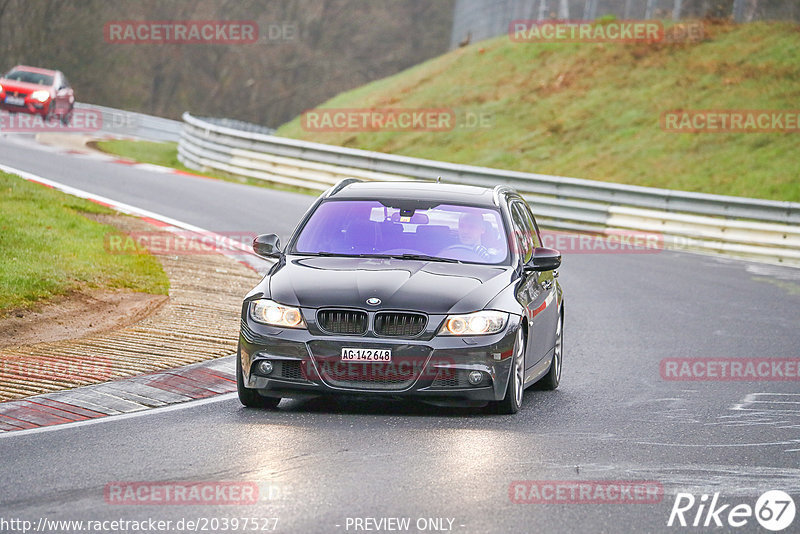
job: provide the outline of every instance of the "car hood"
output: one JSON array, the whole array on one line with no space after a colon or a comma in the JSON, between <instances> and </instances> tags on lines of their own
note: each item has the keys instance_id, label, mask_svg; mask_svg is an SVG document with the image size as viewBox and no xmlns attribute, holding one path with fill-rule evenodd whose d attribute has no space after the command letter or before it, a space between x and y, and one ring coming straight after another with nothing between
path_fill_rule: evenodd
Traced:
<instances>
[{"instance_id":1,"label":"car hood","mask_svg":"<svg viewBox=\"0 0 800 534\"><path fill-rule=\"evenodd\" d=\"M271 275L269 287L272 299L284 304L310 308L339 307L374 308L366 303L367 299L377 297L382 302L373 309L419 310L431 314L466 313L482 309L499 293L511 283L514 271L511 267L395 259L342 258L333 257L290 258Z\"/></svg>"}]
</instances>

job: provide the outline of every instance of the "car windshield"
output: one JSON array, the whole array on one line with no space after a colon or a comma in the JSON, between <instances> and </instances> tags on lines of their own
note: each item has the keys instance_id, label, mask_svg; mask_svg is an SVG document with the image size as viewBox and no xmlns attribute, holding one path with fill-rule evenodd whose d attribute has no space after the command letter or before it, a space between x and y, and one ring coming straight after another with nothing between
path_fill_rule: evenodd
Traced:
<instances>
[{"instance_id":1,"label":"car windshield","mask_svg":"<svg viewBox=\"0 0 800 534\"><path fill-rule=\"evenodd\" d=\"M497 210L482 207L442 204L417 208L403 206L395 207L373 200L330 200L319 205L300 232L292 253L352 256L395 256L408 258L488 264L502 264L508 259L508 247L501 215Z\"/></svg>"},{"instance_id":2,"label":"car windshield","mask_svg":"<svg viewBox=\"0 0 800 534\"><path fill-rule=\"evenodd\" d=\"M5 79L46 86L49 86L53 84L53 76L45 74L23 70L16 69L11 71L4 76Z\"/></svg>"}]
</instances>

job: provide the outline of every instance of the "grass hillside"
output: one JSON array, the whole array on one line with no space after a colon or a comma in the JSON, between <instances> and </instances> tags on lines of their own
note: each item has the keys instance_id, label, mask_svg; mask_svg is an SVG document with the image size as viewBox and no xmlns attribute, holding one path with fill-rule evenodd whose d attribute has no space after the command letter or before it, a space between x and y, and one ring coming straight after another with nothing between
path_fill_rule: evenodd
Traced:
<instances>
[{"instance_id":1,"label":"grass hillside","mask_svg":"<svg viewBox=\"0 0 800 534\"><path fill-rule=\"evenodd\" d=\"M475 165L657 187L800 202L800 133L669 133L660 128L661 113L672 110L728 110L779 109L800 110L800 26L787 23L757 23L738 25L705 22L706 39L695 43L664 44L515 43L505 36L459 49L392 76L339 95L318 107L333 108L453 108L459 125L446 132L310 132L303 129L299 117L281 127L278 135L358 148ZM465 124L466 119L484 118L484 128Z\"/></svg>"},{"instance_id":2,"label":"grass hillside","mask_svg":"<svg viewBox=\"0 0 800 534\"><path fill-rule=\"evenodd\" d=\"M106 235L119 233L115 227L99 223L87 218L95 214L113 214L112 210L86 200L71 196L0 171L0 292L0 319L11 310L30 307L38 301L84 288L126 289L154 294L168 294L169 281L157 259L149 254L110 254L104 246Z\"/></svg>"}]
</instances>

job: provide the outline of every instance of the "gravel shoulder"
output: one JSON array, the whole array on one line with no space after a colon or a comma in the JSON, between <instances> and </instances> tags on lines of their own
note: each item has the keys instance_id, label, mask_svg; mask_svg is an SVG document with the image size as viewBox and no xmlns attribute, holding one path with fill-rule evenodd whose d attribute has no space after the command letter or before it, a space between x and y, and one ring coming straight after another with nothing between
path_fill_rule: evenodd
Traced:
<instances>
[{"instance_id":1,"label":"gravel shoulder","mask_svg":"<svg viewBox=\"0 0 800 534\"><path fill-rule=\"evenodd\" d=\"M22 317L12 316L0 322L0 402L196 363L230 354L236 350L241 299L257 282L259 274L233 259L214 252L199 254L157 255L170 281L169 297L121 291L82 291L44 305L38 310L24 313ZM96 219L126 232L168 232L139 219L121 215L99 215Z\"/></svg>"}]
</instances>

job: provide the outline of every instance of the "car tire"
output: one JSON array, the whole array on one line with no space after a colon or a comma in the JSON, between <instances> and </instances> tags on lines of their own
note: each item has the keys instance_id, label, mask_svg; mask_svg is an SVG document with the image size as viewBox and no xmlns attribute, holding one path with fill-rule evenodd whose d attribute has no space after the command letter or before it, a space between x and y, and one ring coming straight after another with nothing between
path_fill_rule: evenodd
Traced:
<instances>
[{"instance_id":1,"label":"car tire","mask_svg":"<svg viewBox=\"0 0 800 534\"><path fill-rule=\"evenodd\" d=\"M241 351L237 350L236 365L237 389L238 397L240 401L245 407L254 408L266 408L273 409L277 407L281 400L279 397L263 397L255 390L244 386L240 352Z\"/></svg>"},{"instance_id":2,"label":"car tire","mask_svg":"<svg viewBox=\"0 0 800 534\"><path fill-rule=\"evenodd\" d=\"M556 330L556 339L554 347L554 354L550 369L546 375L536 383L536 388L543 390L555 390L558 386L560 382L563 358L563 340L564 332L563 323L564 315L560 312Z\"/></svg>"},{"instance_id":3,"label":"car tire","mask_svg":"<svg viewBox=\"0 0 800 534\"><path fill-rule=\"evenodd\" d=\"M493 403L494 411L499 414L510 415L517 413L521 407L524 390L524 379L525 363L524 358L526 342L524 328L520 325L514 347L514 353L511 370L505 396L502 400Z\"/></svg>"}]
</instances>

